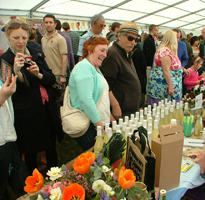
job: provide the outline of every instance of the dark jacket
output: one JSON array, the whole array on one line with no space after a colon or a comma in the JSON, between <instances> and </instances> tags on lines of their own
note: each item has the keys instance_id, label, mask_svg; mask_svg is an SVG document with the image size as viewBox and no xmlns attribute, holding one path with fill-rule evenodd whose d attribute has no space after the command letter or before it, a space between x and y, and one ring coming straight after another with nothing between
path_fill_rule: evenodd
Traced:
<instances>
[{"instance_id":1,"label":"dark jacket","mask_svg":"<svg viewBox=\"0 0 205 200\"><path fill-rule=\"evenodd\" d=\"M192 60L193 50L190 44L186 38L182 38L181 41L182 41L186 44L188 56L189 58L187 65L185 67L186 69L190 68L192 64Z\"/></svg>"},{"instance_id":2,"label":"dark jacket","mask_svg":"<svg viewBox=\"0 0 205 200\"><path fill-rule=\"evenodd\" d=\"M115 42L114 42L112 47L109 48L107 56L103 62L101 67L101 71L105 77L109 85L110 89L113 93L119 104L121 108L123 117L124 116L129 116L129 115L134 113L139 110L140 105L141 101L141 89L140 82L135 69L133 62L131 58L131 54L127 55L126 51Z\"/></svg>"},{"instance_id":3,"label":"dark jacket","mask_svg":"<svg viewBox=\"0 0 205 200\"><path fill-rule=\"evenodd\" d=\"M154 55L156 51L155 41L154 40L153 36L149 34L149 36L145 39L143 47L143 52L145 56L145 61L146 59L147 66L153 66L153 61Z\"/></svg>"},{"instance_id":4,"label":"dark jacket","mask_svg":"<svg viewBox=\"0 0 205 200\"><path fill-rule=\"evenodd\" d=\"M204 50L205 40L203 40L200 44L199 48L200 52L199 55L203 60L204 58Z\"/></svg>"},{"instance_id":5,"label":"dark jacket","mask_svg":"<svg viewBox=\"0 0 205 200\"><path fill-rule=\"evenodd\" d=\"M26 63L21 69L27 80L24 84L17 80L17 86L16 91L13 95L12 98L14 110L15 122L15 127L17 134L17 144L21 153L36 153L47 149L51 147L56 143L56 134L60 142L63 137L62 129L55 102L51 92L51 87L55 82L55 77L51 70L48 67L45 61L44 56L41 52L39 52L34 49L28 48L32 56L32 60L36 63L40 70L39 70L43 75L42 81L28 71L26 68L30 65ZM0 58L2 58L6 61L13 67L15 56L9 48ZM46 90L49 96L49 102L43 105L39 85L40 83Z\"/></svg>"},{"instance_id":6,"label":"dark jacket","mask_svg":"<svg viewBox=\"0 0 205 200\"><path fill-rule=\"evenodd\" d=\"M142 50L138 49L136 49L133 54L132 57L132 59L134 63L135 68L139 78L141 85L141 89L142 93L145 93L146 95L146 83L147 85L146 69L147 67L145 58L143 53Z\"/></svg>"}]
</instances>

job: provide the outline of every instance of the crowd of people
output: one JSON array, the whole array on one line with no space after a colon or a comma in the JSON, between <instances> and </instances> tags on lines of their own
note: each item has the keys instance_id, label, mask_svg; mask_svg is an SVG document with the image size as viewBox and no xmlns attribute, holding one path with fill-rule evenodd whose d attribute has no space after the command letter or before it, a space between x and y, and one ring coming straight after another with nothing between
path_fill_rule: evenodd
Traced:
<instances>
[{"instance_id":1,"label":"crowd of people","mask_svg":"<svg viewBox=\"0 0 205 200\"><path fill-rule=\"evenodd\" d=\"M100 13L91 18L91 27L81 38L77 32L71 30L68 22L62 23L51 14L46 14L43 19L46 33L43 37L36 27L30 27L24 22L18 19L12 20L4 26L2 33L4 38L4 46L0 46L0 63L5 61L12 67L13 73L10 83L8 78L5 83L0 80L0 114L1 118L0 125L0 178L1 182L0 193L0 200L8 199L6 188L12 154L12 143L16 141L20 155L24 155L24 159L30 173L37 167L36 154L45 150L47 168L58 166L56 147L56 137L59 143L63 138L63 134L60 117L60 108L63 104L63 100L66 86L69 85L70 102L72 107L79 109L85 113L90 120L90 126L83 136L75 139L83 149L87 150L95 144L96 127L101 125L103 134L105 124L133 114L146 104L152 105L166 98L181 101L184 88L188 90L195 85L200 84L205 76L205 72L203 72L205 51L204 52L205 28L202 29L202 42L198 36L188 37L177 28L168 30L163 34L158 32L159 27L153 24L149 26L149 33L139 34L137 25L133 22L113 23L108 34L104 38L102 32L105 26L105 19Z\"/></svg>"}]
</instances>

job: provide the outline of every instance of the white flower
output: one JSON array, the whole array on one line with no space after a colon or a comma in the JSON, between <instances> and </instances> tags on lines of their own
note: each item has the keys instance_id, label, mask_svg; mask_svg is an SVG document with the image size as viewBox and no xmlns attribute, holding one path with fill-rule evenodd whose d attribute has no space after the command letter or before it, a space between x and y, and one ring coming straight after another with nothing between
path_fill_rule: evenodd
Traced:
<instances>
[{"instance_id":1,"label":"white flower","mask_svg":"<svg viewBox=\"0 0 205 200\"><path fill-rule=\"evenodd\" d=\"M102 172L107 172L111 170L111 168L110 170L107 166L103 165L102 168Z\"/></svg>"},{"instance_id":2,"label":"white flower","mask_svg":"<svg viewBox=\"0 0 205 200\"><path fill-rule=\"evenodd\" d=\"M38 195L38 196L36 200L43 200L42 196L39 194Z\"/></svg>"},{"instance_id":3,"label":"white flower","mask_svg":"<svg viewBox=\"0 0 205 200\"><path fill-rule=\"evenodd\" d=\"M54 181L55 180L61 177L62 177L61 170L61 168L57 167L52 167L49 171L48 169L47 175L50 176L50 180Z\"/></svg>"},{"instance_id":4,"label":"white flower","mask_svg":"<svg viewBox=\"0 0 205 200\"><path fill-rule=\"evenodd\" d=\"M116 193L113 191L112 191L110 192L110 196L112 196Z\"/></svg>"},{"instance_id":5,"label":"white flower","mask_svg":"<svg viewBox=\"0 0 205 200\"><path fill-rule=\"evenodd\" d=\"M52 189L50 193L51 193L49 197L50 199L51 200L60 200L62 195L60 187Z\"/></svg>"},{"instance_id":6,"label":"white flower","mask_svg":"<svg viewBox=\"0 0 205 200\"><path fill-rule=\"evenodd\" d=\"M101 188L105 185L107 184L102 180L97 180L93 182L92 189L97 193L99 193Z\"/></svg>"},{"instance_id":7,"label":"white flower","mask_svg":"<svg viewBox=\"0 0 205 200\"><path fill-rule=\"evenodd\" d=\"M102 186L103 189L106 193L108 195L112 192L112 188L108 185L106 184Z\"/></svg>"},{"instance_id":8,"label":"white flower","mask_svg":"<svg viewBox=\"0 0 205 200\"><path fill-rule=\"evenodd\" d=\"M113 177L114 173L112 172L111 171L110 176Z\"/></svg>"}]
</instances>

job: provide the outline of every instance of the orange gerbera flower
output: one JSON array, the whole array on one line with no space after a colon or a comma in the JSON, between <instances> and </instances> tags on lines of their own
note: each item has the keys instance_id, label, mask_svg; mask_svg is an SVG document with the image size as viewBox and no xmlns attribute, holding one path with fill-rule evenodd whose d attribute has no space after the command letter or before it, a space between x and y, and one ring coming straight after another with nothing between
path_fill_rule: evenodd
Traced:
<instances>
[{"instance_id":1,"label":"orange gerbera flower","mask_svg":"<svg viewBox=\"0 0 205 200\"><path fill-rule=\"evenodd\" d=\"M41 173L38 173L40 172L36 169L34 169L33 174L33 176L28 176L25 181L26 186L24 187L24 191L30 193L34 193L42 189L42 188L44 184L44 179Z\"/></svg>"},{"instance_id":2,"label":"orange gerbera flower","mask_svg":"<svg viewBox=\"0 0 205 200\"><path fill-rule=\"evenodd\" d=\"M73 165L74 170L78 173L82 175L82 174L87 173L90 167L90 161L85 157L81 157L79 156L75 161Z\"/></svg>"},{"instance_id":3,"label":"orange gerbera flower","mask_svg":"<svg viewBox=\"0 0 205 200\"><path fill-rule=\"evenodd\" d=\"M89 151L87 153L83 153L79 156L81 157L85 157L90 161L90 165L92 165L94 163L96 156L95 154Z\"/></svg>"},{"instance_id":4,"label":"orange gerbera flower","mask_svg":"<svg viewBox=\"0 0 205 200\"><path fill-rule=\"evenodd\" d=\"M120 170L119 173L118 180L119 184L123 189L127 189L131 188L134 184L136 180L136 176L135 178L133 171L130 169L125 169L124 165Z\"/></svg>"},{"instance_id":5,"label":"orange gerbera flower","mask_svg":"<svg viewBox=\"0 0 205 200\"><path fill-rule=\"evenodd\" d=\"M65 200L84 200L85 198L85 191L83 187L76 183L71 184L70 186L68 186L64 189L62 199Z\"/></svg>"}]
</instances>

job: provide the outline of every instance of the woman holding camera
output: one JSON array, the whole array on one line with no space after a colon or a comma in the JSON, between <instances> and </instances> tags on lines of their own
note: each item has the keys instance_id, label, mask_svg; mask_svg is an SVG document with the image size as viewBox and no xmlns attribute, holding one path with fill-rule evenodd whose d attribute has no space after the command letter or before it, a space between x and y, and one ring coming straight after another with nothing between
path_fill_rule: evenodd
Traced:
<instances>
[{"instance_id":1,"label":"woman holding camera","mask_svg":"<svg viewBox=\"0 0 205 200\"><path fill-rule=\"evenodd\" d=\"M55 101L51 93L51 87L55 82L55 77L52 72L48 67L44 59L44 55L36 50L25 46L27 45L29 25L20 20L11 20L6 26L6 35L10 43L9 49L1 56L0 60L4 60L12 66L14 74L18 77L16 82L17 86L16 92L13 94L12 99L14 108L15 122L15 127L17 135L17 145L20 152L25 154L25 162L27 165L30 172L37 167L36 157L38 152L45 150L48 168L55 166L57 166L57 154L55 146L56 144L56 135L59 141L63 139L63 134L59 117L58 116Z\"/></svg>"}]
</instances>

